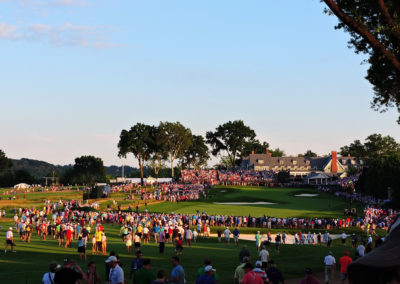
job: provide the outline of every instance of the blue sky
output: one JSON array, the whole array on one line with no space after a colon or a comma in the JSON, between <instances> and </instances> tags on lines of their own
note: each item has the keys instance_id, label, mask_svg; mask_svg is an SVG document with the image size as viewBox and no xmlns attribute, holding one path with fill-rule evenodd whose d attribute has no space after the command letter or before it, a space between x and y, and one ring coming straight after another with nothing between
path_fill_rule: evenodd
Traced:
<instances>
[{"instance_id":1,"label":"blue sky","mask_svg":"<svg viewBox=\"0 0 400 284\"><path fill-rule=\"evenodd\" d=\"M371 86L364 78L368 66L360 64L363 58L347 48L348 35L333 29L337 19L323 14L324 5L319 0L299 1L241 1L113 0L0 0L0 93L2 105L0 116L0 147L11 158L29 157L59 164L73 163L75 157L89 154L102 157L106 165L122 163L117 156L117 144L120 131L138 122L156 124L160 121L180 121L196 134L202 134L229 120L241 119L255 130L260 140L268 141L273 149L278 147L293 155L312 149L319 154L325 154L357 139L363 139L373 133L389 134L399 140L400 134L395 110L381 114L369 108L373 93ZM133 156L124 163L135 165Z\"/></svg>"}]
</instances>

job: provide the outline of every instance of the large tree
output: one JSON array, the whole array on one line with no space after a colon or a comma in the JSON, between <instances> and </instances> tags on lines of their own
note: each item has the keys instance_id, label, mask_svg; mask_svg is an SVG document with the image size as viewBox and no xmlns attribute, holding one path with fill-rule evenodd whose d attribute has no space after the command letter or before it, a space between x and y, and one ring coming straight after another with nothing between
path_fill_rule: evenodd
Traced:
<instances>
[{"instance_id":1,"label":"large tree","mask_svg":"<svg viewBox=\"0 0 400 284\"><path fill-rule=\"evenodd\" d=\"M246 144L245 142L244 147L241 154L243 155L241 156L247 156L253 152L257 154L265 154L267 149L268 147L269 149L269 143L264 141L264 142L261 143L258 139L251 139L253 140L249 140Z\"/></svg>"},{"instance_id":2,"label":"large tree","mask_svg":"<svg viewBox=\"0 0 400 284\"><path fill-rule=\"evenodd\" d=\"M6 171L12 167L12 162L0 148L0 172Z\"/></svg>"},{"instance_id":3,"label":"large tree","mask_svg":"<svg viewBox=\"0 0 400 284\"><path fill-rule=\"evenodd\" d=\"M88 185L93 185L97 181L103 181L105 178L105 170L103 162L101 158L96 157L88 155L90 156L82 156L75 159L74 169L81 178L84 183Z\"/></svg>"},{"instance_id":4,"label":"large tree","mask_svg":"<svg viewBox=\"0 0 400 284\"><path fill-rule=\"evenodd\" d=\"M391 107L396 107L400 113L400 8L400 1L396 0L322 0L330 8L325 10L329 14L334 15L340 20L335 29L342 29L350 34L349 46L353 47L356 53L368 54L368 59L369 67L366 78L373 86L374 90L374 97L372 103L373 108L384 111ZM397 122L400 123L400 116Z\"/></svg>"},{"instance_id":5,"label":"large tree","mask_svg":"<svg viewBox=\"0 0 400 284\"><path fill-rule=\"evenodd\" d=\"M298 154L298 157L317 157L317 154L311 150L307 150L304 154Z\"/></svg>"},{"instance_id":6,"label":"large tree","mask_svg":"<svg viewBox=\"0 0 400 284\"><path fill-rule=\"evenodd\" d=\"M149 160L149 166L153 169L155 174L158 178L160 170L164 167L164 162L168 157L168 146L165 139L164 140L163 130L159 127L155 127L154 143L153 148L153 152Z\"/></svg>"},{"instance_id":7,"label":"large tree","mask_svg":"<svg viewBox=\"0 0 400 284\"><path fill-rule=\"evenodd\" d=\"M179 122L160 122L159 129L160 133L160 137L164 140L166 145L170 163L171 167L171 173L173 179L174 177L174 161L182 158L184 153L190 146L192 142L192 134L190 129L185 127Z\"/></svg>"},{"instance_id":8,"label":"large tree","mask_svg":"<svg viewBox=\"0 0 400 284\"><path fill-rule=\"evenodd\" d=\"M278 148L274 149L269 150L270 153L272 157L281 157L285 156L285 151Z\"/></svg>"},{"instance_id":9,"label":"large tree","mask_svg":"<svg viewBox=\"0 0 400 284\"><path fill-rule=\"evenodd\" d=\"M210 131L206 133L206 138L207 142L212 148L212 154L215 156L225 151L229 160L230 167L234 167L236 163L236 159L239 159L243 156L246 144L253 140L256 136L254 130L244 124L242 120L237 120L235 121L230 121L218 126L214 132Z\"/></svg>"},{"instance_id":10,"label":"large tree","mask_svg":"<svg viewBox=\"0 0 400 284\"><path fill-rule=\"evenodd\" d=\"M210 157L208 148L202 135L193 135L192 138L192 143L189 148L185 151L184 152L182 162L183 165L188 168L191 168L191 166L198 170L203 166L206 165Z\"/></svg>"},{"instance_id":11,"label":"large tree","mask_svg":"<svg viewBox=\"0 0 400 284\"><path fill-rule=\"evenodd\" d=\"M145 163L150 157L154 153L155 145L155 137L157 133L156 127L140 123L137 123L128 130L122 130L120 135L120 139L118 145L119 151L118 155L121 157L126 157L130 153L134 155L137 159L139 164L141 181L142 187L144 184L144 180L143 168Z\"/></svg>"},{"instance_id":12,"label":"large tree","mask_svg":"<svg viewBox=\"0 0 400 284\"><path fill-rule=\"evenodd\" d=\"M354 142L347 146L347 145L340 148L340 154L343 156L347 156L349 155L353 157L366 157L366 151L365 147L361 142L360 140L355 140Z\"/></svg>"}]
</instances>

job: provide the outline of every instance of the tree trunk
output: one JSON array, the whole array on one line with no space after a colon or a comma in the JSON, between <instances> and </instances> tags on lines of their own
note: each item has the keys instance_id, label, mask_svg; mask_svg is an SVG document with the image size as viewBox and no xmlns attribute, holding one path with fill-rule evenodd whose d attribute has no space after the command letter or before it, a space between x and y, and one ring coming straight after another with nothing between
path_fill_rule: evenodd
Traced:
<instances>
[{"instance_id":1,"label":"tree trunk","mask_svg":"<svg viewBox=\"0 0 400 284\"><path fill-rule=\"evenodd\" d=\"M174 177L174 171L173 164L174 160L171 156L171 173L173 179Z\"/></svg>"},{"instance_id":2,"label":"tree trunk","mask_svg":"<svg viewBox=\"0 0 400 284\"><path fill-rule=\"evenodd\" d=\"M143 162L141 162L140 158L139 160L140 171L141 179L141 186L144 186L144 182L143 167Z\"/></svg>"}]
</instances>

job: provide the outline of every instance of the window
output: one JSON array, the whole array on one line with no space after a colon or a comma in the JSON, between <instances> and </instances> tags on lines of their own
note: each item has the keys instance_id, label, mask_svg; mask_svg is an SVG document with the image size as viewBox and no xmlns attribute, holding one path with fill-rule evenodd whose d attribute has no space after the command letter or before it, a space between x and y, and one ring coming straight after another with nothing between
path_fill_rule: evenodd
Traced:
<instances>
[{"instance_id":1,"label":"window","mask_svg":"<svg viewBox=\"0 0 400 284\"><path fill-rule=\"evenodd\" d=\"M293 165L297 165L297 161L295 160L292 161Z\"/></svg>"},{"instance_id":2,"label":"window","mask_svg":"<svg viewBox=\"0 0 400 284\"><path fill-rule=\"evenodd\" d=\"M282 160L279 161L280 165L284 165L284 161Z\"/></svg>"},{"instance_id":3,"label":"window","mask_svg":"<svg viewBox=\"0 0 400 284\"><path fill-rule=\"evenodd\" d=\"M258 160L256 161L260 164L264 164L264 160Z\"/></svg>"},{"instance_id":4,"label":"window","mask_svg":"<svg viewBox=\"0 0 400 284\"><path fill-rule=\"evenodd\" d=\"M309 165L310 163L310 161L308 160L306 160L306 164Z\"/></svg>"}]
</instances>

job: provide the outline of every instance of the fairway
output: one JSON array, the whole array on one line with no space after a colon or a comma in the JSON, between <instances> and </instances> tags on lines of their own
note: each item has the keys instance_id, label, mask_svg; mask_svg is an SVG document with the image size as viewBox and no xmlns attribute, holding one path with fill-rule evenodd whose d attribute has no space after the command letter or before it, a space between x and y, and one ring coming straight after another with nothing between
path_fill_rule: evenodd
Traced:
<instances>
[{"instance_id":1,"label":"fairway","mask_svg":"<svg viewBox=\"0 0 400 284\"><path fill-rule=\"evenodd\" d=\"M285 188L247 187L231 186L217 186L209 191L207 198L194 201L175 203L160 203L148 206L149 212L169 212L191 214L195 214L197 210L209 214L237 215L238 216L256 216L293 217L343 217L343 209L350 207L349 202L327 193L320 193L316 196L307 196L316 193L315 189ZM296 196L296 195L306 194L306 196ZM232 203L242 203L233 206ZM255 203L253 204L243 204L245 203ZM231 203L229 204L220 204L222 203ZM262 202L266 204L258 204Z\"/></svg>"}]
</instances>

